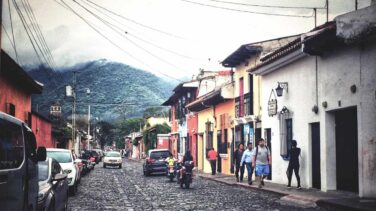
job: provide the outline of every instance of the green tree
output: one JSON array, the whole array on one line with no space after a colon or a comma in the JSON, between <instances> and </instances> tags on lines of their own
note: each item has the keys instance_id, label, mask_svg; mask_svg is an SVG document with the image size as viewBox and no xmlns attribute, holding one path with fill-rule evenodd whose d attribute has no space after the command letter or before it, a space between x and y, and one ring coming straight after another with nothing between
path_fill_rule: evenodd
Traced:
<instances>
[{"instance_id":1,"label":"green tree","mask_svg":"<svg viewBox=\"0 0 376 211\"><path fill-rule=\"evenodd\" d=\"M163 124L158 124L150 128L145 129L143 132L143 137L145 145L145 152L146 152L150 149L154 149L156 146L157 138L157 134L166 134L171 132L171 127L165 123Z\"/></svg>"},{"instance_id":2,"label":"green tree","mask_svg":"<svg viewBox=\"0 0 376 211\"><path fill-rule=\"evenodd\" d=\"M124 148L124 137L132 132L135 132L140 130L140 128L142 128L144 124L144 119L142 118L129 118L131 119L126 119L118 123L113 130L115 135L114 138L117 147L120 148Z\"/></svg>"},{"instance_id":3,"label":"green tree","mask_svg":"<svg viewBox=\"0 0 376 211\"><path fill-rule=\"evenodd\" d=\"M104 121L101 121L97 123L97 127L99 127L100 128L99 133L97 133L98 138L100 142L100 143L102 150L105 145L111 145L115 137L115 126L112 124L108 122Z\"/></svg>"},{"instance_id":4,"label":"green tree","mask_svg":"<svg viewBox=\"0 0 376 211\"><path fill-rule=\"evenodd\" d=\"M149 117L168 117L169 115L169 108L159 107L149 107L151 108L147 108L144 112L143 116L145 119Z\"/></svg>"}]
</instances>

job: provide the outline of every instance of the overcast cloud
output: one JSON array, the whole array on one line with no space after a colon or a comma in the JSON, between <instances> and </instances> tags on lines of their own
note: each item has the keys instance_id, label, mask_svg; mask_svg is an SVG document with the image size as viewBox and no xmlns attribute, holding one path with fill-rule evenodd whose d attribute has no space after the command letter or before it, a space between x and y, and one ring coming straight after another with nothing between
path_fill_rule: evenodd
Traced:
<instances>
[{"instance_id":1,"label":"overcast cloud","mask_svg":"<svg viewBox=\"0 0 376 211\"><path fill-rule=\"evenodd\" d=\"M92 29L80 18L56 2L62 0L29 0L44 36L58 67L64 67L91 60L104 58L128 64L161 75L161 73L174 77L189 77L197 73L199 68L212 69L223 69L218 63L243 44L306 32L312 29L314 22L313 18L296 18L260 15L230 11L197 5L179 0L90 0L113 11L143 24L178 36L178 38L162 34L117 17L110 14L111 19L103 15L93 8L91 4L84 0L76 0L95 13L123 30L122 32L131 42L108 28L72 0L63 0L83 17L97 26L99 31L123 49L123 52L117 48ZM39 64L38 59L32 47L13 5L11 3L11 12L17 49L19 56L19 64L24 65ZM326 4L324 0L223 0L232 2L268 5L322 7ZM224 4L208 0L191 0L196 2L258 12L277 13L296 15L311 15L313 10L299 9L277 9L254 7L248 7ZM330 0L330 20L337 15L354 10L355 0ZM3 25L11 37L11 29L7 1L3 1ZM2 48L15 59L15 54L8 38L3 32L2 43ZM318 10L318 24L323 24L326 19L324 10ZM179 55L162 50L138 39L142 39L148 42L179 54ZM359 0L359 8L370 5L370 0ZM147 52L135 46L132 42L144 48ZM21 6L21 0L17 0ZM129 34L125 35L126 30Z\"/></svg>"}]
</instances>

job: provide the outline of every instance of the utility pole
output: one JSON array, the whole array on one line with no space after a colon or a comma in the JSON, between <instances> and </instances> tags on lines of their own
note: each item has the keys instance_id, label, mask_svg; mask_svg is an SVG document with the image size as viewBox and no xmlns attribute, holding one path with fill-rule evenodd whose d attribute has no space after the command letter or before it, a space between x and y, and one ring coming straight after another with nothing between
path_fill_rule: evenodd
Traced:
<instances>
[{"instance_id":1,"label":"utility pole","mask_svg":"<svg viewBox=\"0 0 376 211\"><path fill-rule=\"evenodd\" d=\"M358 10L358 0L355 0L355 10Z\"/></svg>"},{"instance_id":2,"label":"utility pole","mask_svg":"<svg viewBox=\"0 0 376 211\"><path fill-rule=\"evenodd\" d=\"M89 97L88 113L88 134L87 132L88 136L87 135L88 139L88 145L89 149L91 149L90 144L90 137L91 139L90 134L90 117L91 113L90 110L91 108L90 103L90 99ZM87 89L86 91L88 96L90 96L90 89Z\"/></svg>"},{"instance_id":3,"label":"utility pole","mask_svg":"<svg viewBox=\"0 0 376 211\"><path fill-rule=\"evenodd\" d=\"M329 18L329 0L326 0L326 22L328 22Z\"/></svg>"},{"instance_id":4,"label":"utility pole","mask_svg":"<svg viewBox=\"0 0 376 211\"><path fill-rule=\"evenodd\" d=\"M76 135L76 73L77 72L73 71L73 85L72 89L73 101L73 110L72 127L73 138L75 146L76 154L79 154L80 150L80 143L77 142Z\"/></svg>"},{"instance_id":5,"label":"utility pole","mask_svg":"<svg viewBox=\"0 0 376 211\"><path fill-rule=\"evenodd\" d=\"M314 27L317 27L317 9L315 8L313 8L314 12Z\"/></svg>"}]
</instances>

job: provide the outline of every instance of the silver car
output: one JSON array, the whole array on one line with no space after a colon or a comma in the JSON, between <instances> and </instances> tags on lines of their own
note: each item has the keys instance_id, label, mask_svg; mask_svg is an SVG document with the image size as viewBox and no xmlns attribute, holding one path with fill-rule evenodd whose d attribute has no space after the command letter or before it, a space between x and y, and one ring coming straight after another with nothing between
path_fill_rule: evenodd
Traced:
<instances>
[{"instance_id":1,"label":"silver car","mask_svg":"<svg viewBox=\"0 0 376 211\"><path fill-rule=\"evenodd\" d=\"M39 182L38 205L38 210L67 210L68 202L68 188L67 175L63 173L63 171L60 165L56 160L51 158L47 158L47 160L38 162L38 174Z\"/></svg>"}]
</instances>

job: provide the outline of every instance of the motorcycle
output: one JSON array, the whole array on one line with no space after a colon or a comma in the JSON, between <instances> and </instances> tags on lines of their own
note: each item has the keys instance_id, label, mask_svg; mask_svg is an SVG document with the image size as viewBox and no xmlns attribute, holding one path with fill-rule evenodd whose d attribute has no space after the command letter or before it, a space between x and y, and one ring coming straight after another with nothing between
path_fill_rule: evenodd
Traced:
<instances>
[{"instance_id":1,"label":"motorcycle","mask_svg":"<svg viewBox=\"0 0 376 211\"><path fill-rule=\"evenodd\" d=\"M186 161L180 171L182 171L182 177L179 182L180 182L180 186L182 189L184 185L186 189L189 189L191 182L192 184L193 176L193 170L194 164L193 166L193 161Z\"/></svg>"},{"instance_id":2,"label":"motorcycle","mask_svg":"<svg viewBox=\"0 0 376 211\"><path fill-rule=\"evenodd\" d=\"M167 162L167 177L171 180L169 181L173 182L175 175L176 177L175 162L173 165L169 165Z\"/></svg>"}]
</instances>

